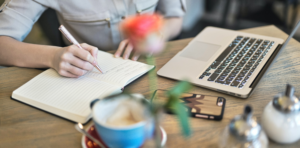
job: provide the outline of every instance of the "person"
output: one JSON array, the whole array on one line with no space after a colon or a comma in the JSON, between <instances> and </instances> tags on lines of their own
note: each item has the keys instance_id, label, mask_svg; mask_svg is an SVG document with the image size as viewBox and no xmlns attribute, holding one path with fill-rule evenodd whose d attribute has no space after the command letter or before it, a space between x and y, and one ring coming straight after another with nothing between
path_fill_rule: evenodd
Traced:
<instances>
[{"instance_id":1,"label":"person","mask_svg":"<svg viewBox=\"0 0 300 148\"><path fill-rule=\"evenodd\" d=\"M132 56L131 60L137 60L139 55L133 52L133 46L121 34L119 30L119 25L127 16L157 12L163 15L165 24L162 30L163 37L167 40L174 37L180 33L183 16L186 8L185 4L185 0L92 0L88 1L78 0L52 0L7 0L0 8L0 65L5 66L13 66L33 68L53 68L61 75L67 77L78 77L83 75L88 71L93 69L93 66L88 62L97 57L98 49L106 51L109 50L117 49L114 55L117 57L122 56L125 60ZM64 38L65 43L70 45L66 47L61 47L32 44L22 42L24 38L28 35L33 25L47 8L51 8L55 10L57 14L60 23L64 25L69 31L78 41L84 49L81 49L71 44Z\"/></svg>"}]
</instances>

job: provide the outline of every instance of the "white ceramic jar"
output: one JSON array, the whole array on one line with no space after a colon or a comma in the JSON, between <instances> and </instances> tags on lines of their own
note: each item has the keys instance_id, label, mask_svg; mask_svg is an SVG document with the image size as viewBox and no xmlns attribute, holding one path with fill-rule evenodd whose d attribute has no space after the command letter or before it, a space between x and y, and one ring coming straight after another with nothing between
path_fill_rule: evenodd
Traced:
<instances>
[{"instance_id":1,"label":"white ceramic jar","mask_svg":"<svg viewBox=\"0 0 300 148\"><path fill-rule=\"evenodd\" d=\"M299 100L294 94L295 88L291 85L287 84L286 91L285 93L279 94L274 97L273 101L270 102L265 108L262 117L262 125L268 137L276 142L284 144L287 144L295 142L300 139L300 104Z\"/></svg>"}]
</instances>

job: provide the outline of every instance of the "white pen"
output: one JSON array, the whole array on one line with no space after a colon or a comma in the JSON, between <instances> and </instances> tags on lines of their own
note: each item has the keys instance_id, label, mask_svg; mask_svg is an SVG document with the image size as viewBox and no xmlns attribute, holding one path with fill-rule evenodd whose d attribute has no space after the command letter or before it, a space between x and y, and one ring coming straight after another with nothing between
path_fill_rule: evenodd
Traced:
<instances>
[{"instance_id":1,"label":"white pen","mask_svg":"<svg viewBox=\"0 0 300 148\"><path fill-rule=\"evenodd\" d=\"M80 45L76 40L62 24L59 28L59 29L62 33L68 40L79 48L83 49ZM102 71L98 64L95 58L95 61L91 63L90 61L90 63L97 69L102 73L104 74L104 73L103 69Z\"/></svg>"}]
</instances>

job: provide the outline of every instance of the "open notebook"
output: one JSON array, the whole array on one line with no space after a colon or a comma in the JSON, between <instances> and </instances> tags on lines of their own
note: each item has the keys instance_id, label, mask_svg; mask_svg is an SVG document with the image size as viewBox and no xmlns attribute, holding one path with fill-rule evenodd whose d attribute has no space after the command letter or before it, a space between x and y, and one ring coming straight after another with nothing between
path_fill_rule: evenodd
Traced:
<instances>
[{"instance_id":1,"label":"open notebook","mask_svg":"<svg viewBox=\"0 0 300 148\"><path fill-rule=\"evenodd\" d=\"M85 123L91 118L90 102L95 99L122 92L122 88L128 84L153 68L154 66L149 65L135 61L128 60L124 60L121 58L114 58L113 55L105 52L99 51L98 56L98 62L102 69L104 70L105 74L102 74L94 68L94 70L78 78L68 78L60 76L55 70L51 69L46 70L17 89L12 94L12 98L30 105L65 118L76 122Z\"/></svg>"}]
</instances>

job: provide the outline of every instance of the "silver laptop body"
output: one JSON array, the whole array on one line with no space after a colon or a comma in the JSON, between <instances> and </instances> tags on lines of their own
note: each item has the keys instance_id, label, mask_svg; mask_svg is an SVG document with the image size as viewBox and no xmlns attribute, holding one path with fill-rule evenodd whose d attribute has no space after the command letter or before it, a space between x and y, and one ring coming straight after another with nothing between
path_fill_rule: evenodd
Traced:
<instances>
[{"instance_id":1,"label":"silver laptop body","mask_svg":"<svg viewBox=\"0 0 300 148\"><path fill-rule=\"evenodd\" d=\"M255 87L272 62L281 50L285 47L287 43L294 34L299 26L299 22L291 34L285 42L281 39L277 38L259 35L230 30L213 27L207 27L194 38L184 49L179 52L156 73L160 76L178 80L187 80L196 85L221 92L242 98L248 98Z\"/></svg>"}]
</instances>

